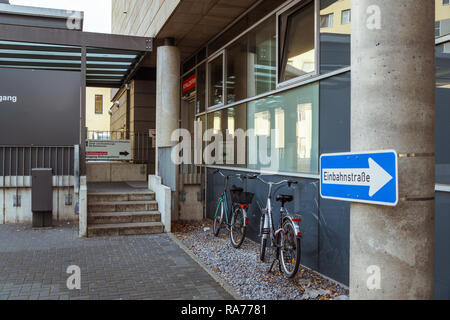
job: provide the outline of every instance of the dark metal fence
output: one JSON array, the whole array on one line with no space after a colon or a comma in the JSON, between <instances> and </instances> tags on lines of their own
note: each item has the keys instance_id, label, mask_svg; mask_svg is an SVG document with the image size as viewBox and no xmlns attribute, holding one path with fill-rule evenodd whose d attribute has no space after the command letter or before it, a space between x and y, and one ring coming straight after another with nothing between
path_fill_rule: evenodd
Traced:
<instances>
[{"instance_id":1,"label":"dark metal fence","mask_svg":"<svg viewBox=\"0 0 450 320\"><path fill-rule=\"evenodd\" d=\"M52 168L54 176L74 176L75 167L75 156L75 146L12 146L0 145L0 176L30 176L33 168Z\"/></svg>"}]
</instances>

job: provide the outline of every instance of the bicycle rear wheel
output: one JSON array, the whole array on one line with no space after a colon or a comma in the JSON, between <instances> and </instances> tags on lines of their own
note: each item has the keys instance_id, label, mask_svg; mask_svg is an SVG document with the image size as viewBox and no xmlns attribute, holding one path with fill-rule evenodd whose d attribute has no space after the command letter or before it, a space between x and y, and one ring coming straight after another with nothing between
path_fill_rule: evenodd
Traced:
<instances>
[{"instance_id":1,"label":"bicycle rear wheel","mask_svg":"<svg viewBox=\"0 0 450 320\"><path fill-rule=\"evenodd\" d=\"M281 233L281 245L280 252L281 264L284 272L288 278L293 278L297 273L299 268L301 256L301 246L300 239L296 236L294 227L291 221L287 220L283 224L283 230Z\"/></svg>"},{"instance_id":2,"label":"bicycle rear wheel","mask_svg":"<svg viewBox=\"0 0 450 320\"><path fill-rule=\"evenodd\" d=\"M222 224L224 211L223 199L219 199L214 218L213 225L213 233L215 237L218 237Z\"/></svg>"},{"instance_id":3,"label":"bicycle rear wheel","mask_svg":"<svg viewBox=\"0 0 450 320\"><path fill-rule=\"evenodd\" d=\"M240 248L245 238L247 228L245 224L245 218L244 213L242 208L238 207L237 206L233 212L233 214L231 222L230 236L231 242L234 248Z\"/></svg>"}]
</instances>

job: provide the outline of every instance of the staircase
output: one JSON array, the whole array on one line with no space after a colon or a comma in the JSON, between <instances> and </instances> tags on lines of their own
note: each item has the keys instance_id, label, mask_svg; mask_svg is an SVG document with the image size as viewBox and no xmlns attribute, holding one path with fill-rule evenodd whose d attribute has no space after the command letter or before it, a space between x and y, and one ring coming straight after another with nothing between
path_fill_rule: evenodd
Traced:
<instances>
[{"instance_id":1,"label":"staircase","mask_svg":"<svg viewBox=\"0 0 450 320\"><path fill-rule=\"evenodd\" d=\"M161 221L161 216L158 210L158 205L155 199L155 194L152 192L131 192L104 192L88 193L88 237L122 236L127 235L157 234L164 232L164 227Z\"/></svg>"}]
</instances>

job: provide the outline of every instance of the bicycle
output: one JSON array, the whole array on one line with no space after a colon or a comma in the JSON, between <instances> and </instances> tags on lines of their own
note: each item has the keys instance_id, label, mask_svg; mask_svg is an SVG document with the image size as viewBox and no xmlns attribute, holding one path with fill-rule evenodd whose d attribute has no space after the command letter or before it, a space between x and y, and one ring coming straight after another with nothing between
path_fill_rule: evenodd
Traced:
<instances>
[{"instance_id":1,"label":"bicycle","mask_svg":"<svg viewBox=\"0 0 450 320\"><path fill-rule=\"evenodd\" d=\"M231 200L231 208L229 205L227 194L228 182L231 177L238 177L242 180L247 178L247 176L239 174L233 175L224 175L220 170L216 170L214 174L218 173L225 178L225 185L222 194L219 198L216 208L213 224L213 230L214 236L218 237L221 228L225 224L230 233L230 239L234 248L240 248L245 238L248 224L247 210L252 201L254 195L253 193L245 192L243 188L236 187L234 184L230 190ZM230 207L231 209L231 222L229 223L229 217Z\"/></svg>"},{"instance_id":2,"label":"bicycle","mask_svg":"<svg viewBox=\"0 0 450 320\"><path fill-rule=\"evenodd\" d=\"M293 201L293 195L279 194L275 200L281 203L278 229L274 229L271 200L273 195L286 183L289 187L298 182L291 180L284 180L276 183L263 180L260 176L256 176L257 179L269 186L266 207L261 210L262 214L261 216L260 231L261 240L260 245L260 260L264 262L266 249L267 245L267 241L270 237L272 245L276 251L276 255L269 270L271 272L276 261L279 263L279 269L285 273L288 278L293 278L297 273L300 265L301 255L301 239L302 235L300 231L301 216L290 214L285 206L286 203ZM275 191L272 188L279 186Z\"/></svg>"}]
</instances>

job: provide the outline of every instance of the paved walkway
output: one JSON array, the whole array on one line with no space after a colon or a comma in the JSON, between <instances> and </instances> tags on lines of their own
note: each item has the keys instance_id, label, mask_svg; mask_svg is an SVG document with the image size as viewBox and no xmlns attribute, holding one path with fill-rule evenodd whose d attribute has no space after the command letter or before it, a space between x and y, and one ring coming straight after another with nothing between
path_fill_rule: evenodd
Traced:
<instances>
[{"instance_id":1,"label":"paved walkway","mask_svg":"<svg viewBox=\"0 0 450 320\"><path fill-rule=\"evenodd\" d=\"M56 228L44 230L33 230L30 226L20 225L0 225L0 300L19 300L94 299L99 300L124 299L152 299L161 300L184 299L188 300L233 299L219 284L166 234L158 235L81 239L77 237L77 227L71 223ZM66 283L71 274L66 274L67 268L72 265L79 266L81 270L81 290L69 290Z\"/></svg>"}]
</instances>

